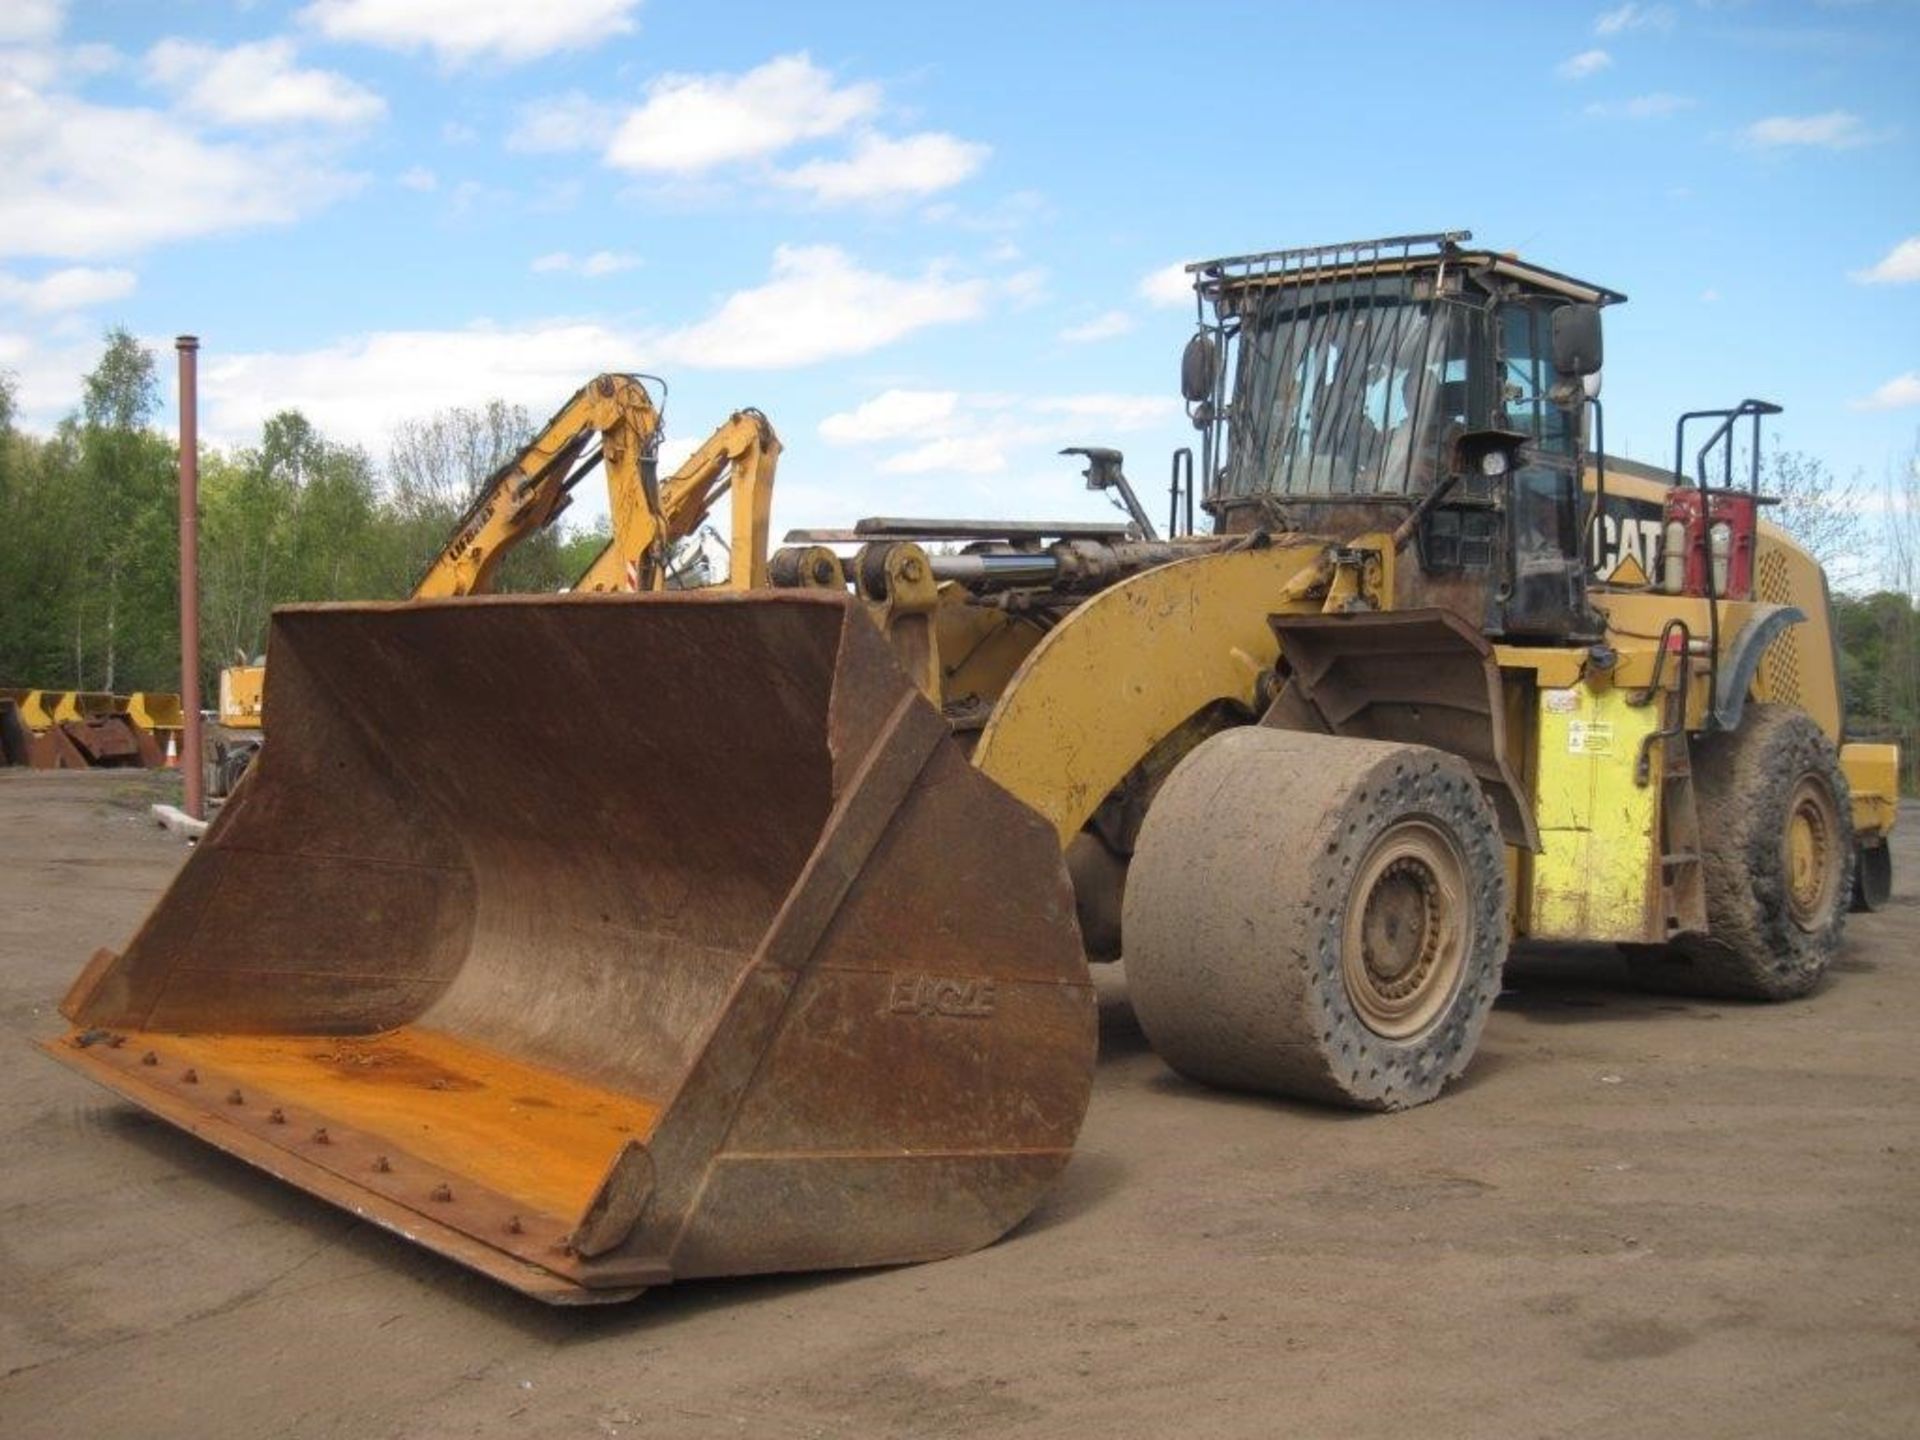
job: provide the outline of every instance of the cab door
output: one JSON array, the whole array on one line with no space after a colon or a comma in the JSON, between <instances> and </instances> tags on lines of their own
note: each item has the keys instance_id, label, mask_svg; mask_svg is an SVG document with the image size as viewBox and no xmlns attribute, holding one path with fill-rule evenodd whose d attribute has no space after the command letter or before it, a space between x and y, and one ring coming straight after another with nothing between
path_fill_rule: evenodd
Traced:
<instances>
[{"instance_id":1,"label":"cab door","mask_svg":"<svg viewBox=\"0 0 1920 1440\"><path fill-rule=\"evenodd\" d=\"M1507 300L1498 307L1494 351L1494 424L1527 437L1506 479L1506 571L1495 608L1498 630L1511 637L1562 641L1586 637L1594 628L1579 550L1580 499L1579 466L1581 411L1578 404L1564 405L1555 399L1557 374L1552 361L1551 328L1553 304L1537 298ZM1581 394L1577 382L1557 387L1561 393Z\"/></svg>"}]
</instances>

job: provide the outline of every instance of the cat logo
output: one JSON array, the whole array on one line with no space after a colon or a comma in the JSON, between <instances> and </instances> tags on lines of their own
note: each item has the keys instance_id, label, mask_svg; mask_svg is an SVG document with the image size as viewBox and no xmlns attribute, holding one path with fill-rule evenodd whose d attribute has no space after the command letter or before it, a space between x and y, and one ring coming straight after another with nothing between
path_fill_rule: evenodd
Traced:
<instances>
[{"instance_id":1,"label":"cat logo","mask_svg":"<svg viewBox=\"0 0 1920 1440\"><path fill-rule=\"evenodd\" d=\"M1646 585L1657 567L1664 520L1662 505L1607 495L1604 510L1590 530L1591 548L1589 559L1593 573L1610 582L1626 585Z\"/></svg>"}]
</instances>

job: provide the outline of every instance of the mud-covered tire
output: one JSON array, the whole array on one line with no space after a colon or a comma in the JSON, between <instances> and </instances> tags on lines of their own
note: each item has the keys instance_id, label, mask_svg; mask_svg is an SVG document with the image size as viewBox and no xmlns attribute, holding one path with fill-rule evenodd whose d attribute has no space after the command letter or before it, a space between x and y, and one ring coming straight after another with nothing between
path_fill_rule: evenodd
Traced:
<instances>
[{"instance_id":1,"label":"mud-covered tire","mask_svg":"<svg viewBox=\"0 0 1920 1440\"><path fill-rule=\"evenodd\" d=\"M1854 884L1850 909L1857 912L1877 912L1890 902L1892 890L1892 865L1890 847L1882 840L1877 843L1859 846L1856 852Z\"/></svg>"},{"instance_id":2,"label":"mud-covered tire","mask_svg":"<svg viewBox=\"0 0 1920 1440\"><path fill-rule=\"evenodd\" d=\"M1200 1082L1363 1109L1396 1109L1427 1102L1468 1066L1497 993L1508 944L1505 859L1494 813L1464 761L1430 748L1249 727L1228 731L1203 742L1170 774L1145 818L1129 874L1122 917L1128 994L1149 1041L1170 1067Z\"/></svg>"},{"instance_id":3,"label":"mud-covered tire","mask_svg":"<svg viewBox=\"0 0 1920 1440\"><path fill-rule=\"evenodd\" d=\"M210 792L213 797L222 798L231 796L250 769L260 747L257 743L232 746L218 757L213 768L213 782Z\"/></svg>"},{"instance_id":4,"label":"mud-covered tire","mask_svg":"<svg viewBox=\"0 0 1920 1440\"><path fill-rule=\"evenodd\" d=\"M1626 955L1636 982L1649 990L1709 997L1777 1001L1804 996L1819 982L1837 953L1854 886L1855 847L1849 790L1834 745L1806 713L1792 706L1749 704L1738 729L1699 740L1693 762L1708 921L1706 934L1682 934L1670 948L1636 947Z\"/></svg>"}]
</instances>

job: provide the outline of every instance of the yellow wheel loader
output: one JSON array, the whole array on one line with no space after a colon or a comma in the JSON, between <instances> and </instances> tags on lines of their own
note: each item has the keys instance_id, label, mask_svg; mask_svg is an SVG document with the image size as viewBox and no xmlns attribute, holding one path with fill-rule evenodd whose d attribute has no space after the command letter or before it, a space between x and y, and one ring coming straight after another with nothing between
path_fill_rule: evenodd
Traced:
<instances>
[{"instance_id":1,"label":"yellow wheel loader","mask_svg":"<svg viewBox=\"0 0 1920 1440\"><path fill-rule=\"evenodd\" d=\"M1126 504L1112 525L881 519L790 536L755 592L466 598L282 608L270 633L273 745L125 950L98 952L66 996L59 1059L252 1164L546 1301L601 1301L684 1277L928 1260L989 1242L1026 1216L1067 1161L1090 1091L1097 1025L1087 960L1124 956L1133 1006L1169 1064L1214 1084L1384 1110L1427 1101L1471 1062L1512 936L1618 942L1659 987L1780 999L1810 990L1835 954L1860 854L1892 824L1891 755L1844 743L1821 572L1771 525L1729 442L1771 408L1751 402L1681 420L1674 475L1629 474L1598 459L1600 310L1620 295L1445 234L1237 257L1194 267L1200 326L1181 367L1201 446L1159 535L1111 451L1087 449L1088 481Z\"/></svg>"}]
</instances>

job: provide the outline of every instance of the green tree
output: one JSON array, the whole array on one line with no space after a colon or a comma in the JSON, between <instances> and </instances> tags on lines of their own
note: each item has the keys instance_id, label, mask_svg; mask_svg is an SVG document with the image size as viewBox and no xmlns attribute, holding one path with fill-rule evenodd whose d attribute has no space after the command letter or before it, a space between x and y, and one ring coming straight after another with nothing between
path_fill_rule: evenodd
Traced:
<instances>
[{"instance_id":1,"label":"green tree","mask_svg":"<svg viewBox=\"0 0 1920 1440\"><path fill-rule=\"evenodd\" d=\"M495 399L478 408L451 407L421 419L403 422L394 432L387 466L390 502L406 536L405 557L412 562L405 588L412 589L467 511L501 467L513 459L533 437L536 428L526 408ZM524 538L503 561L495 575L492 588L501 592L546 592L573 582L579 572L568 568L558 525Z\"/></svg>"},{"instance_id":2,"label":"green tree","mask_svg":"<svg viewBox=\"0 0 1920 1440\"><path fill-rule=\"evenodd\" d=\"M1845 482L1833 476L1818 458L1796 451L1773 451L1765 456L1761 492L1779 501L1771 517L1806 548L1827 572L1834 589L1852 590L1872 579L1864 502L1864 480L1858 475Z\"/></svg>"},{"instance_id":3,"label":"green tree","mask_svg":"<svg viewBox=\"0 0 1920 1440\"><path fill-rule=\"evenodd\" d=\"M153 426L161 398L154 357L124 330L111 330L94 369L83 378L81 404L46 438L16 429L14 385L0 375L0 611L0 684L93 689L173 689L178 683L176 447ZM287 602L405 597L412 590L474 497L524 445L535 427L525 410L495 400L477 408L447 410L398 427L384 478L363 450L331 441L297 410L270 416L252 448L202 450L200 499L202 680L210 696L222 666L263 652L271 609ZM576 581L609 539L606 523L582 530L555 527L523 541L500 568L497 590L552 591Z\"/></svg>"},{"instance_id":4,"label":"green tree","mask_svg":"<svg viewBox=\"0 0 1920 1440\"><path fill-rule=\"evenodd\" d=\"M561 577L560 584L571 585L581 578L612 539L611 520L603 518L592 525L567 530L556 544L556 570Z\"/></svg>"},{"instance_id":5,"label":"green tree","mask_svg":"<svg viewBox=\"0 0 1920 1440\"><path fill-rule=\"evenodd\" d=\"M174 468L169 443L149 427L158 399L153 357L124 330L108 331L100 361L84 381L81 407L42 442L15 433L10 388L0 437L0 522L7 536L0 565L0 673L13 683L93 689L171 687L178 666Z\"/></svg>"},{"instance_id":6,"label":"green tree","mask_svg":"<svg viewBox=\"0 0 1920 1440\"><path fill-rule=\"evenodd\" d=\"M257 448L202 459L202 603L203 661L211 684L219 667L262 653L272 607L293 601L386 598L404 593L382 566L383 532L394 523L383 511L371 465L363 450L331 443L298 411L283 411L267 419Z\"/></svg>"},{"instance_id":7,"label":"green tree","mask_svg":"<svg viewBox=\"0 0 1920 1440\"><path fill-rule=\"evenodd\" d=\"M71 593L75 685L106 690L168 687L178 675L177 486L172 445L148 426L159 402L154 356L124 329L107 331L103 357L84 381L81 414L65 423L79 454L76 476L81 541Z\"/></svg>"}]
</instances>

